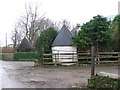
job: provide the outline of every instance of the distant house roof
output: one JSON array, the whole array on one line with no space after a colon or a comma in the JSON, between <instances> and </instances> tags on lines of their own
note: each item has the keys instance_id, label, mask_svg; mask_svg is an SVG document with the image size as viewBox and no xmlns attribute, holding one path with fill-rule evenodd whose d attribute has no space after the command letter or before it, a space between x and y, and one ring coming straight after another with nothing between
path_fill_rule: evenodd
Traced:
<instances>
[{"instance_id":1,"label":"distant house roof","mask_svg":"<svg viewBox=\"0 0 120 90\"><path fill-rule=\"evenodd\" d=\"M80 24L77 24L77 26L71 30L72 36L75 36L78 32L80 29Z\"/></svg>"},{"instance_id":2,"label":"distant house roof","mask_svg":"<svg viewBox=\"0 0 120 90\"><path fill-rule=\"evenodd\" d=\"M72 42L72 34L71 33L65 25L63 25L63 26L56 37L51 46L71 46Z\"/></svg>"},{"instance_id":3,"label":"distant house roof","mask_svg":"<svg viewBox=\"0 0 120 90\"><path fill-rule=\"evenodd\" d=\"M26 38L24 38L21 43L17 46L17 49L22 49L20 50L28 49L32 49L32 47Z\"/></svg>"}]
</instances>

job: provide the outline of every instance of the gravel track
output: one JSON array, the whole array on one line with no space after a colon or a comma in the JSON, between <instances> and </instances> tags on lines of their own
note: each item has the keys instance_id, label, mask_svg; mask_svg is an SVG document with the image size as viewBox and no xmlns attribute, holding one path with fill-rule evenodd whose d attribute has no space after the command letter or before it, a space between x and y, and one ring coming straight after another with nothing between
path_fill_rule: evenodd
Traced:
<instances>
[{"instance_id":1,"label":"gravel track","mask_svg":"<svg viewBox=\"0 0 120 90\"><path fill-rule=\"evenodd\" d=\"M34 67L34 63L32 62L24 62L6 61L0 61L0 72L2 76L1 82L2 80L2 86L1 84L0 88L70 88L77 85L79 86L83 85L87 83L87 79L90 78L90 73L91 71L90 66L78 66L70 67L72 66L56 67L51 66L43 67ZM105 72L114 73L118 73L118 70L116 66L107 66L101 67L97 67L95 72L97 73L100 72Z\"/></svg>"}]
</instances>

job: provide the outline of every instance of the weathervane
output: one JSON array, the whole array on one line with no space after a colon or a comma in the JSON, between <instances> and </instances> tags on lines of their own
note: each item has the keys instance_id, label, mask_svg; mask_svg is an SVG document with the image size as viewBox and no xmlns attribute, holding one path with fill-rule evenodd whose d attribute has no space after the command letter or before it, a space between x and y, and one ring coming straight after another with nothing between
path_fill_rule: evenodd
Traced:
<instances>
[{"instance_id":1,"label":"weathervane","mask_svg":"<svg viewBox=\"0 0 120 90\"><path fill-rule=\"evenodd\" d=\"M65 25L66 21L65 19L63 22L63 25Z\"/></svg>"}]
</instances>

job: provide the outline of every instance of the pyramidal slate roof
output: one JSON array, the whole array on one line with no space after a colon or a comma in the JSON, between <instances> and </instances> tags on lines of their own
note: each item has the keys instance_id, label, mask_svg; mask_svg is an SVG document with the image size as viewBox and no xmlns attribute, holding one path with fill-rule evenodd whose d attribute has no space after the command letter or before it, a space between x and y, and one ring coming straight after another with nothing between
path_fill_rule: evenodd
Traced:
<instances>
[{"instance_id":1,"label":"pyramidal slate roof","mask_svg":"<svg viewBox=\"0 0 120 90\"><path fill-rule=\"evenodd\" d=\"M17 49L32 49L32 46L31 45L25 37L20 44Z\"/></svg>"},{"instance_id":2,"label":"pyramidal slate roof","mask_svg":"<svg viewBox=\"0 0 120 90\"><path fill-rule=\"evenodd\" d=\"M71 46L72 42L72 34L71 33L65 25L63 25L63 26L59 32L55 39L51 45L52 46Z\"/></svg>"}]
</instances>

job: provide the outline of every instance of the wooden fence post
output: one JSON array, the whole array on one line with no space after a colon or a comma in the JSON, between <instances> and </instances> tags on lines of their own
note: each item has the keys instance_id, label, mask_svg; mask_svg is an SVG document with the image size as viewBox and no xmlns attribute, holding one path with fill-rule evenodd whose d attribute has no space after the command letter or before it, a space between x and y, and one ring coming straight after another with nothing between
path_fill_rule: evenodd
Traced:
<instances>
[{"instance_id":1,"label":"wooden fence post","mask_svg":"<svg viewBox=\"0 0 120 90\"><path fill-rule=\"evenodd\" d=\"M74 61L74 52L73 50L72 61Z\"/></svg>"},{"instance_id":2,"label":"wooden fence post","mask_svg":"<svg viewBox=\"0 0 120 90\"><path fill-rule=\"evenodd\" d=\"M55 64L53 65L57 66L56 61L57 63L56 59L57 61L56 57L56 53L55 55Z\"/></svg>"},{"instance_id":3,"label":"wooden fence post","mask_svg":"<svg viewBox=\"0 0 120 90\"><path fill-rule=\"evenodd\" d=\"M95 71L95 46L92 46L91 49L91 77L94 75Z\"/></svg>"},{"instance_id":4,"label":"wooden fence post","mask_svg":"<svg viewBox=\"0 0 120 90\"><path fill-rule=\"evenodd\" d=\"M118 60L120 63L120 52L118 52Z\"/></svg>"},{"instance_id":5,"label":"wooden fence post","mask_svg":"<svg viewBox=\"0 0 120 90\"><path fill-rule=\"evenodd\" d=\"M120 52L118 52L118 75L120 75ZM120 79L120 78L119 77L119 79Z\"/></svg>"},{"instance_id":6,"label":"wooden fence post","mask_svg":"<svg viewBox=\"0 0 120 90\"><path fill-rule=\"evenodd\" d=\"M42 48L42 54L41 65L44 65L44 48Z\"/></svg>"}]
</instances>

